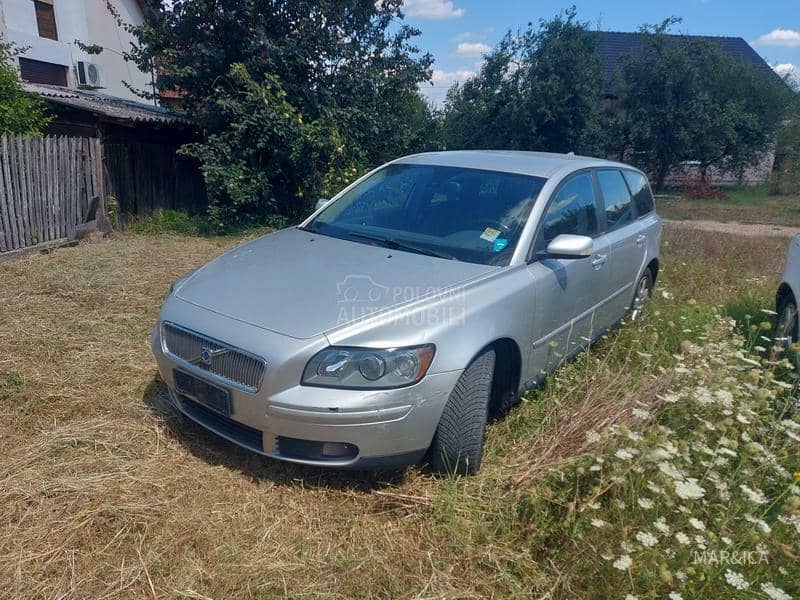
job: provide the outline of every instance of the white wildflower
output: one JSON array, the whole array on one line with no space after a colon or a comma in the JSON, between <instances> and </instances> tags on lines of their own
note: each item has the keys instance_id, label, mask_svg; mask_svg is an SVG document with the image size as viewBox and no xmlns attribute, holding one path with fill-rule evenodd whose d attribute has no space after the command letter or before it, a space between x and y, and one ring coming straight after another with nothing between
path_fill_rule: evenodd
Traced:
<instances>
[{"instance_id":1,"label":"white wildflower","mask_svg":"<svg viewBox=\"0 0 800 600\"><path fill-rule=\"evenodd\" d=\"M642 508L643 508L647 510L652 509L654 505L653 501L648 498L642 497L638 498L637 499L637 504Z\"/></svg>"},{"instance_id":2,"label":"white wildflower","mask_svg":"<svg viewBox=\"0 0 800 600\"><path fill-rule=\"evenodd\" d=\"M659 463L658 467L661 472L676 480L681 480L684 478L684 474L670 463L665 461Z\"/></svg>"},{"instance_id":3,"label":"white wildflower","mask_svg":"<svg viewBox=\"0 0 800 600\"><path fill-rule=\"evenodd\" d=\"M704 489L698 484L696 479L692 478L689 478L684 481L676 481L674 485L676 494L683 499L695 499L702 498L705 494Z\"/></svg>"},{"instance_id":4,"label":"white wildflower","mask_svg":"<svg viewBox=\"0 0 800 600\"><path fill-rule=\"evenodd\" d=\"M646 485L647 489L654 493L663 495L664 493L664 489L653 482L652 481L648 481Z\"/></svg>"},{"instance_id":5,"label":"white wildflower","mask_svg":"<svg viewBox=\"0 0 800 600\"><path fill-rule=\"evenodd\" d=\"M744 517L745 520L757 526L764 534L769 535L771 532L771 528L766 522L761 519L749 514L745 514Z\"/></svg>"},{"instance_id":6,"label":"white wildflower","mask_svg":"<svg viewBox=\"0 0 800 600\"><path fill-rule=\"evenodd\" d=\"M635 539L643 545L647 547L652 547L658 544L658 540L655 536L648 532L644 531L638 531L635 535Z\"/></svg>"},{"instance_id":7,"label":"white wildflower","mask_svg":"<svg viewBox=\"0 0 800 600\"><path fill-rule=\"evenodd\" d=\"M668 526L664 517L660 517L660 518L656 520L653 524L654 528L660 532L664 534L669 534L670 530L669 526Z\"/></svg>"},{"instance_id":8,"label":"white wildflower","mask_svg":"<svg viewBox=\"0 0 800 600\"><path fill-rule=\"evenodd\" d=\"M588 430L585 434L586 441L591 444L599 442L602 438L601 435L594 430Z\"/></svg>"},{"instance_id":9,"label":"white wildflower","mask_svg":"<svg viewBox=\"0 0 800 600\"><path fill-rule=\"evenodd\" d=\"M679 544L684 545L688 545L690 542L690 538L684 533L679 531L675 533L675 537Z\"/></svg>"},{"instance_id":10,"label":"white wildflower","mask_svg":"<svg viewBox=\"0 0 800 600\"><path fill-rule=\"evenodd\" d=\"M626 600L638 600L638 597L632 594L626 594L625 599Z\"/></svg>"},{"instance_id":11,"label":"white wildflower","mask_svg":"<svg viewBox=\"0 0 800 600\"><path fill-rule=\"evenodd\" d=\"M741 484L739 487L749 500L754 503L760 505L766 504L768 500L764 493L760 490L751 488L744 484Z\"/></svg>"},{"instance_id":12,"label":"white wildflower","mask_svg":"<svg viewBox=\"0 0 800 600\"><path fill-rule=\"evenodd\" d=\"M633 415L640 419L641 419L645 420L650 418L651 416L649 412L647 410L639 408L634 408L632 411Z\"/></svg>"},{"instance_id":13,"label":"white wildflower","mask_svg":"<svg viewBox=\"0 0 800 600\"><path fill-rule=\"evenodd\" d=\"M668 596L669 600L682 600L682 595L677 592L673 591L668 594Z\"/></svg>"},{"instance_id":14,"label":"white wildflower","mask_svg":"<svg viewBox=\"0 0 800 600\"><path fill-rule=\"evenodd\" d=\"M782 514L778 516L778 521L786 525L793 526L798 534L800 536L800 516L794 514L788 515L784 515Z\"/></svg>"},{"instance_id":15,"label":"white wildflower","mask_svg":"<svg viewBox=\"0 0 800 600\"><path fill-rule=\"evenodd\" d=\"M676 578L680 581L685 582L688 578L687 574L683 571L682 570L678 570L675 574Z\"/></svg>"},{"instance_id":16,"label":"white wildflower","mask_svg":"<svg viewBox=\"0 0 800 600\"><path fill-rule=\"evenodd\" d=\"M633 448L620 448L615 452L615 456L620 459L625 460L631 460L638 451Z\"/></svg>"},{"instance_id":17,"label":"white wildflower","mask_svg":"<svg viewBox=\"0 0 800 600\"><path fill-rule=\"evenodd\" d=\"M608 524L603 520L598 518L594 518L592 519L591 520L591 525L596 528L601 528L606 526Z\"/></svg>"},{"instance_id":18,"label":"white wildflower","mask_svg":"<svg viewBox=\"0 0 800 600\"><path fill-rule=\"evenodd\" d=\"M626 554L621 556L613 562L612 566L617 569L623 571L628 570L632 564L632 558Z\"/></svg>"},{"instance_id":19,"label":"white wildflower","mask_svg":"<svg viewBox=\"0 0 800 600\"><path fill-rule=\"evenodd\" d=\"M749 584L740 573L732 571L728 569L725 573L724 576L727 583L736 589L741 591L745 590L749 588Z\"/></svg>"},{"instance_id":20,"label":"white wildflower","mask_svg":"<svg viewBox=\"0 0 800 600\"><path fill-rule=\"evenodd\" d=\"M792 600L790 595L780 588L776 586L769 582L765 582L760 585L762 592L772 600Z\"/></svg>"},{"instance_id":21,"label":"white wildflower","mask_svg":"<svg viewBox=\"0 0 800 600\"><path fill-rule=\"evenodd\" d=\"M689 519L689 521L690 525L694 528L698 530L702 531L706 529L704 522L696 518L693 517Z\"/></svg>"}]
</instances>

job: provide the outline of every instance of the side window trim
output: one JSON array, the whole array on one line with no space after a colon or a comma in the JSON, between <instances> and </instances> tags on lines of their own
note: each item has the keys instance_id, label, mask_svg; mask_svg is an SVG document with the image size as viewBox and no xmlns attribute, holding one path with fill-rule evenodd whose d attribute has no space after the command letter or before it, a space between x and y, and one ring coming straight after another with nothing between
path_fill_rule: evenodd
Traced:
<instances>
[{"instance_id":1,"label":"side window trim","mask_svg":"<svg viewBox=\"0 0 800 600\"><path fill-rule=\"evenodd\" d=\"M563 179L550 195L542 212L531 242L528 249L526 261L529 264L535 261L535 250L544 226L544 218L553 202L564 187L576 177L585 174L589 175L594 195L594 201L598 222L598 231L591 239L596 239L605 234L605 213L598 205L599 199L596 181L593 168L584 168L573 172Z\"/></svg>"}]
</instances>

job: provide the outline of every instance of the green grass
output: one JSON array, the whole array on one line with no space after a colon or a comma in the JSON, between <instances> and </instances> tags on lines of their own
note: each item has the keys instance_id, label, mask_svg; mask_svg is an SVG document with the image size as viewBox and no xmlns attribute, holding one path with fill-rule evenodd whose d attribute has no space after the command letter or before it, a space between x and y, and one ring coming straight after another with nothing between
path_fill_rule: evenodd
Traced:
<instances>
[{"instance_id":1,"label":"green grass","mask_svg":"<svg viewBox=\"0 0 800 600\"><path fill-rule=\"evenodd\" d=\"M664 218L678 220L710 220L726 222L754 223L793 226L800 226L800 195L791 195L785 196L771 195L767 185L724 189L730 196L725 200L665 200L658 203L658 211Z\"/></svg>"},{"instance_id":2,"label":"green grass","mask_svg":"<svg viewBox=\"0 0 800 600\"><path fill-rule=\"evenodd\" d=\"M170 282L244 238L172 235L130 235L3 264L0 273L0 503L4 507L0 539L0 585L9 597L394 597L639 598L767 598L763 583L797 595L798 494L787 475L799 470L797 446L783 420L792 390L774 382L781 378L793 385L789 368L771 362L768 322L787 241L779 238L742 238L667 227L656 294L642 323L626 323L526 395L520 405L489 427L483 471L471 478L434 476L424 468L382 473L350 473L307 468L262 459L176 417L164 401L164 388L149 357L149 332ZM768 552L769 564L719 564L695 559L699 534L707 551ZM703 489L703 498L683 499L676 495L674 478L658 466L665 460ZM727 569L743 577L749 588L737 591L726 579ZM713 464L704 447L722 451L725 463ZM768 503L754 503L741 486L764 494ZM627 569L613 566L626 553L632 561ZM727 482L728 498L720 495L716 480ZM691 538L688 546L674 536L679 531ZM705 531L696 530L690 519L702 520Z\"/></svg>"}]
</instances>

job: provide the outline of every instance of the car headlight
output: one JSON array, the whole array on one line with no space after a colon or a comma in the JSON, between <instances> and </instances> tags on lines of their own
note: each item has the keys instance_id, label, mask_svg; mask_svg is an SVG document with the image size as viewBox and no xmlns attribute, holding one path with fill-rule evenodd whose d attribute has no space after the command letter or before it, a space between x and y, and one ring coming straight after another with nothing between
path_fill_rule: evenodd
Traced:
<instances>
[{"instance_id":1,"label":"car headlight","mask_svg":"<svg viewBox=\"0 0 800 600\"><path fill-rule=\"evenodd\" d=\"M434 357L435 345L428 345L402 348L378 349L351 347L330 347L316 354L309 362L304 371L301 384L305 385L349 389L383 389L407 386L418 382L424 377Z\"/></svg>"}]
</instances>

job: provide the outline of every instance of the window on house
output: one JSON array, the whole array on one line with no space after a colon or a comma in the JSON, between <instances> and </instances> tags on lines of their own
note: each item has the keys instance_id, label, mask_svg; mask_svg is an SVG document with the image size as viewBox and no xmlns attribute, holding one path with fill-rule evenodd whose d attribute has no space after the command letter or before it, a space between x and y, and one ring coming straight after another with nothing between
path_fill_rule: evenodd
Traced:
<instances>
[{"instance_id":1,"label":"window on house","mask_svg":"<svg viewBox=\"0 0 800 600\"><path fill-rule=\"evenodd\" d=\"M57 30L53 3L52 0L34 0L33 2L35 9L37 23L39 36L54 40L58 40Z\"/></svg>"},{"instance_id":2,"label":"window on house","mask_svg":"<svg viewBox=\"0 0 800 600\"><path fill-rule=\"evenodd\" d=\"M61 65L19 57L20 71L22 80L32 83L67 86L67 67Z\"/></svg>"}]
</instances>

